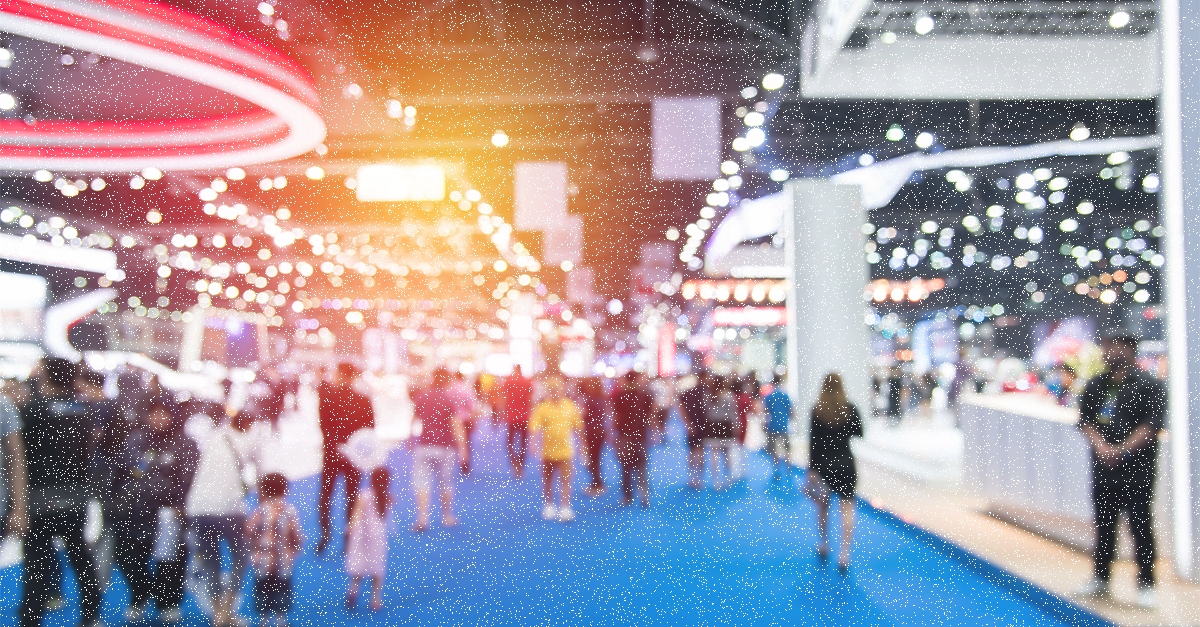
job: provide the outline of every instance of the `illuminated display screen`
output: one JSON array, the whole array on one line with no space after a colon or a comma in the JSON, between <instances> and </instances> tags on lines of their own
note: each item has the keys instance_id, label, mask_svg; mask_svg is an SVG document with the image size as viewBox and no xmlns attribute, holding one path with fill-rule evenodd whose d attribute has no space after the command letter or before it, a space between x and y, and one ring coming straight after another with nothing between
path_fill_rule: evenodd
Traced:
<instances>
[{"instance_id":1,"label":"illuminated display screen","mask_svg":"<svg viewBox=\"0 0 1200 627\"><path fill-rule=\"evenodd\" d=\"M358 201L371 202L440 201L445 197L445 173L441 167L433 165L410 165L377 164L360 167L357 171L357 182L356 193Z\"/></svg>"},{"instance_id":2,"label":"illuminated display screen","mask_svg":"<svg viewBox=\"0 0 1200 627\"><path fill-rule=\"evenodd\" d=\"M41 336L43 311L46 303L48 287L46 279L39 276L14 273L0 272L0 293L7 295L0 302L0 340L11 341L34 340Z\"/></svg>"}]
</instances>

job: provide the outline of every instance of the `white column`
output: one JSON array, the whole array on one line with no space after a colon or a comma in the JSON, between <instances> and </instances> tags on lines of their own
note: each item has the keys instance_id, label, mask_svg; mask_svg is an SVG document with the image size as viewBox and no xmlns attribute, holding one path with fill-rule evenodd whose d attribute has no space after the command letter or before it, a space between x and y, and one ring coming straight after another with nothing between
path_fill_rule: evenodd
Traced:
<instances>
[{"instance_id":1,"label":"white column","mask_svg":"<svg viewBox=\"0 0 1200 627\"><path fill-rule=\"evenodd\" d=\"M535 373L533 360L534 352L534 321L533 314L534 298L528 295L519 295L509 307L510 315L508 322L510 355L513 368L520 366L523 371L523 376L530 377ZM557 368L557 364L547 364L552 373Z\"/></svg>"},{"instance_id":2,"label":"white column","mask_svg":"<svg viewBox=\"0 0 1200 627\"><path fill-rule=\"evenodd\" d=\"M861 203L861 191L857 185L838 185L823 179L802 179L786 183L785 191L790 198L791 214L785 221L790 272L788 298L788 348L789 392L797 406L797 414L806 431L809 410L816 399L824 376L830 372L839 372L845 383L848 397L865 415L871 408L868 331L864 321L867 312L862 293L869 277L864 256L862 227L867 217Z\"/></svg>"},{"instance_id":3,"label":"white column","mask_svg":"<svg viewBox=\"0 0 1200 627\"><path fill-rule=\"evenodd\" d=\"M1200 204L1200 124L1200 55L1196 52L1200 43L1200 3L1196 0L1163 0L1160 6L1162 41L1162 91L1160 101L1160 133L1163 141L1160 153L1162 188L1160 212L1165 233L1163 244L1167 264L1164 271L1163 300L1168 312L1167 325L1168 353L1170 365L1168 423L1171 433L1173 521L1175 563L1180 575L1199 580L1196 566L1200 559L1195 540L1200 534L1200 514L1193 506L1193 496L1200 493L1200 470L1192 453L1200 444L1200 430L1195 428L1200 411L1200 361L1190 358L1190 344L1195 344L1189 332L1200 320L1200 299L1187 297L1200 287L1200 216L1196 209Z\"/></svg>"}]
</instances>

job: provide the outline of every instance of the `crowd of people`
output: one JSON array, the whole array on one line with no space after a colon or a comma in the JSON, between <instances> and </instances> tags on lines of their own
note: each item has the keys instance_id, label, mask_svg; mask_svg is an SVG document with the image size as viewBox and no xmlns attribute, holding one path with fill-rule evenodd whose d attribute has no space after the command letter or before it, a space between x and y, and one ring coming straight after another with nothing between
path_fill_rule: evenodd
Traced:
<instances>
[{"instance_id":1,"label":"crowd of people","mask_svg":"<svg viewBox=\"0 0 1200 627\"><path fill-rule=\"evenodd\" d=\"M271 577L285 572L300 546L298 516L282 501L288 480L276 473L255 474L256 444L252 416L219 403L190 400L182 403L150 374L132 368L117 379L117 395L107 394L105 375L58 357L42 360L27 382L7 381L0 399L0 431L3 435L6 533L22 538L25 564L18 617L21 627L38 627L45 612L62 606L64 572L55 544L62 546L78 584L82 624L98 624L101 594L115 567L130 588L130 600L123 617L132 623L145 619L153 603L163 623L179 623L190 554L194 555L193 586L217 626L237 622L234 605L248 557L255 571L255 600L261 614L279 606L287 593ZM257 488L259 508L248 517L246 495ZM98 537L86 538L86 526L92 518L103 522ZM222 543L230 550L234 567L222 574Z\"/></svg>"},{"instance_id":2,"label":"crowd of people","mask_svg":"<svg viewBox=\"0 0 1200 627\"><path fill-rule=\"evenodd\" d=\"M131 371L118 377L115 396L104 375L63 359L46 358L25 383L9 382L0 398L0 420L6 533L22 537L25 561L19 616L20 627L38 627L46 611L62 605L62 550L78 583L81 625L99 625L100 598L115 568L130 588L125 620L140 623L153 610L166 625L179 622L186 587L191 590L216 627L244 624L239 598L247 568L252 575L253 608L261 623L285 624L292 597L291 571L304 546L298 509L288 501L288 478L261 468L262 429L272 422L230 405L193 400L181 402L148 373ZM620 504L652 506L648 465L652 448L666 439L666 421L676 411L684 426L689 488L723 490L742 478L750 414L759 415L774 482L791 479L795 411L781 376L768 383L705 372L676 382L631 373L617 379L567 379L550 373L533 379L518 368L511 376L485 384L439 368L414 385L411 456L415 509L411 531L424 533L432 526L436 493L442 527L459 525L454 506L456 483L472 473L472 433L486 420L503 443L514 482L525 479L527 468L541 469L541 518L568 524L575 519L574 476L577 465L588 473L582 496L597 498L609 490L601 461L610 446L620 468ZM1107 584L1118 513L1125 511L1131 518L1143 586L1152 586L1154 549L1148 507L1156 430L1162 427L1162 385L1132 366L1133 340L1117 337L1104 344L1109 371L1089 384L1083 395L1081 428L1095 452L1094 480L1098 534L1096 577L1086 591L1102 590ZM375 430L375 407L357 385L363 375L345 362L330 369L316 387L323 451L318 504L318 555L333 551L332 498L339 479L344 483L346 524L341 544L348 579L346 608L356 611L361 588L370 587L371 609L379 611L396 499L387 464L364 467L346 448L356 433ZM840 376L830 372L808 417L808 474L803 490L816 504L819 560L830 558L828 519L836 494L843 528L837 567L848 569L855 521L857 474L850 441L864 435L860 410L848 401ZM86 538L86 524L97 512L102 523L98 537Z\"/></svg>"},{"instance_id":3,"label":"crowd of people","mask_svg":"<svg viewBox=\"0 0 1200 627\"><path fill-rule=\"evenodd\" d=\"M45 612L63 606L63 552L78 583L81 625L99 625L100 600L116 569L131 591L123 619L136 624L155 614L165 624L179 623L185 590L190 590L215 627L245 624L240 598L246 571L252 574L252 608L262 624L285 621L292 599L291 571L304 545L298 509L288 501L288 478L262 468L263 430L273 429L283 405L281 387L273 384L254 409L196 399L181 401L149 373L131 368L112 380L82 364L47 357L25 382L7 381L0 396L0 434L6 534L22 537L25 562L19 618L20 627L38 627ZM761 413L776 481L791 474L789 432L793 410L780 378L763 387L753 378L722 377L702 372L683 393L634 371L616 380L594 378L571 380L552 375L530 378L518 367L512 375L486 384L440 368L429 374L413 390L412 481L416 504L412 532L429 530L437 496L442 527L458 525L454 509L455 483L472 472L471 434L485 420L502 436L514 480L523 480L527 467L540 468L543 519L569 523L576 518L572 503L576 465L590 476L581 494L592 499L609 491L601 459L610 446L620 466L620 504L651 506L648 462L652 446L664 441L667 418L676 407L686 429L691 488L701 488L707 465L713 488L721 491L737 480L751 413ZM370 587L372 610L380 610L395 499L387 465L364 469L346 450L355 433L374 430L376 409L358 385L363 373L344 362L330 369L315 387L323 454L317 510L319 524L318 555L332 551L332 499L339 479L344 485L347 522L341 544L348 578L346 608L356 610L361 589ZM819 473L805 489L821 506L821 533L831 493L852 502L853 470L847 443L828 445L828 475ZM862 434L856 410L848 410L829 437ZM98 537L87 537L91 520L102 521ZM844 393L818 402L845 403Z\"/></svg>"}]
</instances>

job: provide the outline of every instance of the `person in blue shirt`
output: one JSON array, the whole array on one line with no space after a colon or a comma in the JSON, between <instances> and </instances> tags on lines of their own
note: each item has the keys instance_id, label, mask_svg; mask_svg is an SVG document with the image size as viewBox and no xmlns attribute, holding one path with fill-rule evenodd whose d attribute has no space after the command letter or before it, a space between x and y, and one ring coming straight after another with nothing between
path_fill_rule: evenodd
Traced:
<instances>
[{"instance_id":1,"label":"person in blue shirt","mask_svg":"<svg viewBox=\"0 0 1200 627\"><path fill-rule=\"evenodd\" d=\"M763 400L763 404L766 410L766 421L764 427L766 438L766 450L774 462L773 480L777 481L783 478L785 474L790 473L789 452L789 425L793 410L792 401L783 388L783 376L776 374L773 381L773 389Z\"/></svg>"}]
</instances>

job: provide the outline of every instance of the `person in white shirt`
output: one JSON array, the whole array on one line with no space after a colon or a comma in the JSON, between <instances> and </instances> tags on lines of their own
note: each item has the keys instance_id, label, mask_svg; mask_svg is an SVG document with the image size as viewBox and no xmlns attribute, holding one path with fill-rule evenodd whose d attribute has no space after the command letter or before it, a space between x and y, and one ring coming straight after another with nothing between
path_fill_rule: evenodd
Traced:
<instances>
[{"instance_id":1,"label":"person in white shirt","mask_svg":"<svg viewBox=\"0 0 1200 627\"><path fill-rule=\"evenodd\" d=\"M245 623L236 613L235 597L240 589L248 554L244 536L246 513L244 498L254 479L259 453L256 441L250 434L250 419L244 414L235 414L231 419L219 405L211 404L199 408L189 421L186 433L199 444L200 457L195 478L186 500L186 511L194 537L197 568L194 588L205 609L211 608L211 616L214 627ZM228 547L232 557L232 568L226 579L221 576L221 544L223 540Z\"/></svg>"}]
</instances>

